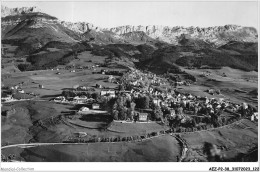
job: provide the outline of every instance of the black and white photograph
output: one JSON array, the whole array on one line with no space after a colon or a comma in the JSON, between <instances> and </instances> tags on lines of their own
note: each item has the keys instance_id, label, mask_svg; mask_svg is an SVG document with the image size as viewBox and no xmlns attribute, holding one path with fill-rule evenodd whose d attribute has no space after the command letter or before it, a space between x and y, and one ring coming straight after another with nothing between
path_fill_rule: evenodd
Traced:
<instances>
[{"instance_id":1,"label":"black and white photograph","mask_svg":"<svg viewBox=\"0 0 260 172\"><path fill-rule=\"evenodd\" d=\"M119 170L174 171L182 170L190 171L259 171L258 156L258 53L259 1L47 1L17 1L1 1L1 166L3 171L72 170ZM126 167L118 166L130 161Z\"/></svg>"}]
</instances>

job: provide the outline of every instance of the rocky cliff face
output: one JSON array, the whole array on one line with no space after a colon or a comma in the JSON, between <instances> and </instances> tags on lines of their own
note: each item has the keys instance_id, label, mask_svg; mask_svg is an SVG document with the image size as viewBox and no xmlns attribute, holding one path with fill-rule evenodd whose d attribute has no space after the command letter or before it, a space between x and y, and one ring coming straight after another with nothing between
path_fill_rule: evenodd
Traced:
<instances>
[{"instance_id":1,"label":"rocky cliff face","mask_svg":"<svg viewBox=\"0 0 260 172\"><path fill-rule=\"evenodd\" d=\"M15 15L19 15L29 13L41 12L41 10L37 7L30 7L14 8L10 8L3 6L1 6L1 17L11 16Z\"/></svg>"},{"instance_id":2,"label":"rocky cliff face","mask_svg":"<svg viewBox=\"0 0 260 172\"><path fill-rule=\"evenodd\" d=\"M30 7L14 8L10 8L2 6L1 7L1 29L2 37L4 37L6 33L7 33L15 27L21 23L24 23L25 21L29 22L30 21L34 21L35 25L35 28L40 28L38 27L44 26L45 23L52 23L57 22L57 18L55 17L50 16L46 14L43 13L42 14L40 9L36 7ZM42 22L43 23L39 25L40 22ZM34 26L32 25L31 27L33 28Z\"/></svg>"},{"instance_id":3,"label":"rocky cliff face","mask_svg":"<svg viewBox=\"0 0 260 172\"><path fill-rule=\"evenodd\" d=\"M90 30L99 31L102 29L98 27L93 25L94 24L83 22L78 22L74 23L70 22L60 21L61 24L65 27L69 29L78 33L84 33L90 31Z\"/></svg>"},{"instance_id":4,"label":"rocky cliff face","mask_svg":"<svg viewBox=\"0 0 260 172\"><path fill-rule=\"evenodd\" d=\"M238 26L236 25L230 25L211 27L204 28L196 27L184 27L178 26L174 27L164 26L131 26L129 25L112 28L101 28L89 23L81 22L76 23L66 22L61 22L61 24L69 29L82 34L91 30L98 31L108 31L117 35L119 37L124 39L125 35L132 36L130 35L136 36L135 32L136 33L143 33L149 37L153 39L159 40L168 43L178 45L180 38L184 35L186 35L193 39L198 39L215 45L218 47L227 43L230 41L251 42L257 42L258 38L258 34L256 28Z\"/></svg>"},{"instance_id":5,"label":"rocky cliff face","mask_svg":"<svg viewBox=\"0 0 260 172\"><path fill-rule=\"evenodd\" d=\"M235 25L231 25L211 27L206 28L194 27L182 27L178 26L174 27L164 26L132 26L128 25L126 26L122 26L113 28L109 28L105 29L110 31L119 35L137 31L141 31L145 33L152 38L160 40L169 43L174 44L178 44L179 38L183 35L189 35L190 38L196 39L200 39L206 42L214 44L218 46L222 45L230 41L256 42L257 42L257 31L255 28L245 27Z\"/></svg>"},{"instance_id":6,"label":"rocky cliff face","mask_svg":"<svg viewBox=\"0 0 260 172\"><path fill-rule=\"evenodd\" d=\"M184 35L190 39L203 41L217 47L221 46L231 41L248 42L257 42L258 36L257 30L255 28L238 26L236 25L230 25L211 27L204 28L196 27L190 27L174 26L176 27L149 25L151 26L133 26L129 25L112 28L101 28L94 25L90 23L84 22L76 22L76 23L61 21L56 18L40 12L41 10L36 7L31 7L15 8L11 9L7 7L2 7L2 34L4 35L9 30L13 28L23 20L28 19L35 18L34 14L37 14L37 22L30 27L35 28L41 28L48 24L52 25L54 30L57 30L55 25L60 25L68 29L75 34L80 36L81 38L88 37L96 37L101 40L106 37L106 43L108 43L111 39L113 44L118 39L120 39L120 42L127 42L129 43L137 41L138 42L147 42L157 40L172 44L179 45Z\"/></svg>"}]
</instances>

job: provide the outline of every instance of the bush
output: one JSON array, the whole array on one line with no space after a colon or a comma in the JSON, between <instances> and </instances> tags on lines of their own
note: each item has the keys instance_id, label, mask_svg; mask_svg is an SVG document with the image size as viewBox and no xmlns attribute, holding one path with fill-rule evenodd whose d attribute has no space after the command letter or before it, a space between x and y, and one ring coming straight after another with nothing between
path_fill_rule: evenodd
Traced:
<instances>
[{"instance_id":1,"label":"bush","mask_svg":"<svg viewBox=\"0 0 260 172\"><path fill-rule=\"evenodd\" d=\"M18 66L17 66L20 71L29 71L34 69L32 65L30 64L18 64Z\"/></svg>"}]
</instances>

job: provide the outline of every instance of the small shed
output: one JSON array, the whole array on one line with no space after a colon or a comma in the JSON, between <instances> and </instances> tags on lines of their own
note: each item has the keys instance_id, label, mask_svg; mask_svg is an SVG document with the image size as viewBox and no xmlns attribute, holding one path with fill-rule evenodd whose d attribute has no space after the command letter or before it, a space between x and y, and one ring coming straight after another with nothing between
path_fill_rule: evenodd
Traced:
<instances>
[{"instance_id":1,"label":"small shed","mask_svg":"<svg viewBox=\"0 0 260 172\"><path fill-rule=\"evenodd\" d=\"M214 94L214 90L213 89L209 89L208 92L209 94L213 95Z\"/></svg>"},{"instance_id":2,"label":"small shed","mask_svg":"<svg viewBox=\"0 0 260 172\"><path fill-rule=\"evenodd\" d=\"M102 88L102 85L98 84L96 84L96 88Z\"/></svg>"},{"instance_id":3,"label":"small shed","mask_svg":"<svg viewBox=\"0 0 260 172\"><path fill-rule=\"evenodd\" d=\"M19 92L17 93L25 93L25 91L21 89L16 90Z\"/></svg>"}]
</instances>

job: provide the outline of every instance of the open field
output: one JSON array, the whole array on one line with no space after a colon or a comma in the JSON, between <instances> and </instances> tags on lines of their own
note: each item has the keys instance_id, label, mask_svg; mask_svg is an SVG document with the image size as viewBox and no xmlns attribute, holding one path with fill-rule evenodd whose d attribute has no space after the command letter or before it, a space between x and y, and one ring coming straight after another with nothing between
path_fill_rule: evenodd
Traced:
<instances>
[{"instance_id":1,"label":"open field","mask_svg":"<svg viewBox=\"0 0 260 172\"><path fill-rule=\"evenodd\" d=\"M33 162L177 162L177 156L180 156L180 148L178 142L175 138L168 135L168 136L159 137L142 142L107 143L99 143L84 145L68 145L46 146L22 149L20 148L4 149L3 152L5 154L16 154L17 160Z\"/></svg>"},{"instance_id":2,"label":"open field","mask_svg":"<svg viewBox=\"0 0 260 172\"><path fill-rule=\"evenodd\" d=\"M26 101L22 101L20 102L14 102L6 104L2 107L2 112L5 110L14 110L14 113L4 116L2 114L2 124L1 122L2 130L2 138L1 143L2 145L24 143L28 143L34 137L33 128L32 128L35 122L41 119L50 118L48 117L54 116L54 117L58 115L63 111L68 110L69 106L59 105L60 104L55 105L49 102L45 102L41 101L40 102Z\"/></svg>"},{"instance_id":3,"label":"open field","mask_svg":"<svg viewBox=\"0 0 260 172\"><path fill-rule=\"evenodd\" d=\"M87 137L115 137L119 136L121 137L137 135L141 135L152 132L157 131L165 130L169 129L165 126L160 125L156 123L132 123L128 124L113 122L112 121L111 125L109 121L86 121L77 119L71 120L67 119L61 120L57 124L55 123L46 124L47 130L35 124L37 121L41 120L43 121L48 119L54 118L60 115L65 115L70 112L73 106L69 105L56 104L52 102L42 101L24 101L22 102L16 102L5 104L1 111L6 110L14 109L16 111L14 113L2 118L2 145L16 144L21 143L26 143L30 141L35 142L40 142L44 143L53 142L60 142L68 140L70 138L76 138L76 133L80 132L84 132L88 134ZM18 136L20 137L10 137L14 135ZM110 126L106 131L106 126Z\"/></svg>"},{"instance_id":4,"label":"open field","mask_svg":"<svg viewBox=\"0 0 260 172\"><path fill-rule=\"evenodd\" d=\"M102 69L111 70L111 68L101 67L95 67L95 69L76 69L75 72L71 72L71 70L64 70L65 66L60 65L61 70L47 70L29 71L12 73L7 77L2 79L2 83L6 86L12 86L24 81L23 88L25 92L34 92L35 94L39 94L41 98L45 98L54 95L60 94L63 90L67 88L71 88L76 85L83 85L89 87L94 87L97 83L105 87L114 88L118 86L113 83L108 83L107 81L108 75L97 74L93 74L93 72L100 72ZM73 60L69 65L73 65L78 66L76 65L92 66L100 63L104 63L105 57L98 56L94 56L88 52L84 52L78 56L80 60ZM43 89L39 89L39 83L45 87ZM120 69L119 67L118 71L123 71L126 69ZM89 59L91 59L94 61L89 62ZM81 59L85 59L82 62ZM61 74L56 74L59 72ZM99 91L99 89L96 90Z\"/></svg>"},{"instance_id":5,"label":"open field","mask_svg":"<svg viewBox=\"0 0 260 172\"><path fill-rule=\"evenodd\" d=\"M180 134L182 138L186 141L189 147L190 151L188 156L186 160L191 159L195 157L199 159L204 159L203 154L203 147L206 142L214 144L219 148L220 148L226 160L236 161L244 156L252 150L257 149L258 145L258 124L254 122L247 120L241 120L233 124L219 128L214 129L206 131L202 131L190 133L186 133ZM252 157L252 159L257 159L257 157Z\"/></svg>"},{"instance_id":6,"label":"open field","mask_svg":"<svg viewBox=\"0 0 260 172\"><path fill-rule=\"evenodd\" d=\"M131 161L138 162L168 162L170 161L175 162L181 157L182 148L178 140L169 135L157 137L140 142L99 143L92 143L82 144L38 146L34 147L22 148L17 147L11 148L6 148L1 151L5 154L15 154L15 160L21 161L40 162L94 162L133 162ZM179 135L188 144L188 151L183 161L187 161L195 159L201 161L207 161L207 157L204 155L203 151L205 143L209 143L217 145L223 155L224 155L225 161L240 161L241 159L245 160L246 155L257 147L257 124L247 120L241 120L239 121L224 127L213 129L206 131L201 131L189 133L183 133ZM256 157L249 158L256 161L257 157ZM246 141L241 143L241 139Z\"/></svg>"},{"instance_id":7,"label":"open field","mask_svg":"<svg viewBox=\"0 0 260 172\"><path fill-rule=\"evenodd\" d=\"M183 91L196 95L202 96L206 96L210 98L222 98L229 99L234 102L240 103L245 102L249 103L257 107L257 103L258 77L258 73L254 71L248 72L236 69L232 69L228 67L224 67L221 69L194 69L192 70L181 68L186 72L191 74L197 78L197 83L188 87L184 86L180 86L179 88L182 88ZM205 91L209 89L216 89L220 90L222 95L215 94L214 96L209 94ZM211 74L208 76L200 76L207 71ZM241 92L237 92L236 89L245 91L245 93ZM227 76L223 78L223 73Z\"/></svg>"}]
</instances>

